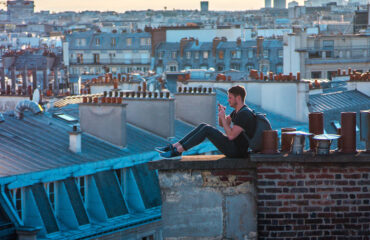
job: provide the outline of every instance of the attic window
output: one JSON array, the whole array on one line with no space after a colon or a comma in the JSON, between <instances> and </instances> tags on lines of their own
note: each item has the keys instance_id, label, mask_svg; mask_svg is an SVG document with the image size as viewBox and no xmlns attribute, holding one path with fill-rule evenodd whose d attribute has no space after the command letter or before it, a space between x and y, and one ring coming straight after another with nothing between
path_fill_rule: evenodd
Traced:
<instances>
[{"instance_id":1,"label":"attic window","mask_svg":"<svg viewBox=\"0 0 370 240\"><path fill-rule=\"evenodd\" d=\"M53 117L63 120L67 122L72 123L78 122L78 120L72 116L62 113L55 113L54 112Z\"/></svg>"}]
</instances>

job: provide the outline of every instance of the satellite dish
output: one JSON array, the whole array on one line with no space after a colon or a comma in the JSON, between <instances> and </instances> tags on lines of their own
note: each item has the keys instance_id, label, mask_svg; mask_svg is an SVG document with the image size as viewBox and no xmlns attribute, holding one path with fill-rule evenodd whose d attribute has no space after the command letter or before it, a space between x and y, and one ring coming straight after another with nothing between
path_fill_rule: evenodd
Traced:
<instances>
[{"instance_id":1,"label":"satellite dish","mask_svg":"<svg viewBox=\"0 0 370 240\"><path fill-rule=\"evenodd\" d=\"M33 93L33 96L32 101L38 104L39 104L40 100L40 98L41 94L39 89L37 88L36 88Z\"/></svg>"}]
</instances>

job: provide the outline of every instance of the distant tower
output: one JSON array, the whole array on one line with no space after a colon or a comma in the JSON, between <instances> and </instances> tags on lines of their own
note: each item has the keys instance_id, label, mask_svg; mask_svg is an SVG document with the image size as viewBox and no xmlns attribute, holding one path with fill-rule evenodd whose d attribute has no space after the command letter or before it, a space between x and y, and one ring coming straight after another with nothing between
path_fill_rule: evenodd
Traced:
<instances>
[{"instance_id":1,"label":"distant tower","mask_svg":"<svg viewBox=\"0 0 370 240\"><path fill-rule=\"evenodd\" d=\"M201 8L201 12L207 12L209 9L209 2L207 1L202 1L200 2Z\"/></svg>"},{"instance_id":2,"label":"distant tower","mask_svg":"<svg viewBox=\"0 0 370 240\"><path fill-rule=\"evenodd\" d=\"M34 12L34 1L32 0L8 0L7 3L7 13L10 21L19 22L27 20L33 16Z\"/></svg>"},{"instance_id":3,"label":"distant tower","mask_svg":"<svg viewBox=\"0 0 370 240\"><path fill-rule=\"evenodd\" d=\"M265 8L271 8L271 0L265 0Z\"/></svg>"},{"instance_id":4,"label":"distant tower","mask_svg":"<svg viewBox=\"0 0 370 240\"><path fill-rule=\"evenodd\" d=\"M274 8L284 8L285 10L286 6L286 0L274 0Z\"/></svg>"}]
</instances>

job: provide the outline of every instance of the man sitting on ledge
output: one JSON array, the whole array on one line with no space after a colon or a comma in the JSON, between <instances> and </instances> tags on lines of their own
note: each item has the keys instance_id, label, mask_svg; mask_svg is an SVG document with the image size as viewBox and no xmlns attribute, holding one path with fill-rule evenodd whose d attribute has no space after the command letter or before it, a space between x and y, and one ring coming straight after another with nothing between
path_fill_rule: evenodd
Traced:
<instances>
[{"instance_id":1,"label":"man sitting on ledge","mask_svg":"<svg viewBox=\"0 0 370 240\"><path fill-rule=\"evenodd\" d=\"M216 128L208 124L203 123L199 125L193 130L178 142L174 144L171 144L165 147L159 147L154 150L160 152L160 156L165 159L180 159L183 152L201 143L207 138L216 146L218 150L228 157L235 158L246 157L248 154L248 150L249 144L245 134L247 134L249 138L252 138L255 133L256 125L256 118L252 111L244 102L246 94L246 89L242 86L239 85L231 87L228 91L228 102L230 106L235 109L228 117L225 113L226 107L218 103L218 115L219 125L223 127L226 133L223 133Z\"/></svg>"}]
</instances>

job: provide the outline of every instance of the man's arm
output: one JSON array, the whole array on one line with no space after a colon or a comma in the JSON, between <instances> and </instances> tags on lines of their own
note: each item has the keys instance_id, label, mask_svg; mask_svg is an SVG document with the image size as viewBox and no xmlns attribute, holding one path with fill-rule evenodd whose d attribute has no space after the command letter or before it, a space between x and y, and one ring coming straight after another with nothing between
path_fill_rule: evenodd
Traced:
<instances>
[{"instance_id":1,"label":"man's arm","mask_svg":"<svg viewBox=\"0 0 370 240\"><path fill-rule=\"evenodd\" d=\"M220 125L223 126L224 129L227 136L229 140L234 140L243 130L243 128L237 125L235 125L232 127L230 127L230 123L228 123L227 117L226 118L224 110L220 110L222 111L219 111L219 119L221 123ZM228 116L229 119L231 117L229 116Z\"/></svg>"},{"instance_id":2,"label":"man's arm","mask_svg":"<svg viewBox=\"0 0 370 240\"><path fill-rule=\"evenodd\" d=\"M218 112L223 111L221 110L225 111L226 109L226 107L220 104L218 104ZM227 117L226 115L227 125L230 126L231 122L231 118L229 114ZM223 127L223 126L220 116L218 116L218 121L220 126Z\"/></svg>"}]
</instances>

